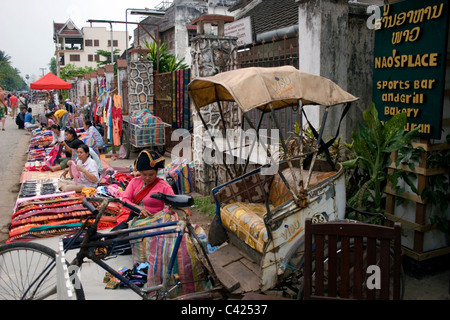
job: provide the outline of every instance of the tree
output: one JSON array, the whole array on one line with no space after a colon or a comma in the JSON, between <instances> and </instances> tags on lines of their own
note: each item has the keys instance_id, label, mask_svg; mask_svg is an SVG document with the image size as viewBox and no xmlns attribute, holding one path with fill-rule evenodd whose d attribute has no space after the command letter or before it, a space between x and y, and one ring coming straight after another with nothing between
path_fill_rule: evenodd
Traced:
<instances>
[{"instance_id":1,"label":"tree","mask_svg":"<svg viewBox=\"0 0 450 320\"><path fill-rule=\"evenodd\" d=\"M11 57L7 55L4 51L0 51L0 87L7 91L18 91L27 89L27 84L20 75L20 71L17 69L12 67L10 61Z\"/></svg>"},{"instance_id":2,"label":"tree","mask_svg":"<svg viewBox=\"0 0 450 320\"><path fill-rule=\"evenodd\" d=\"M56 75L57 75L57 74L56 58L52 57L49 64L48 64L50 72L51 72Z\"/></svg>"},{"instance_id":3,"label":"tree","mask_svg":"<svg viewBox=\"0 0 450 320\"><path fill-rule=\"evenodd\" d=\"M62 69L60 74L60 78L64 80L75 77L76 75L81 74L87 74L93 71L97 71L94 68L90 67L76 67L76 66L72 64L68 64Z\"/></svg>"},{"instance_id":4,"label":"tree","mask_svg":"<svg viewBox=\"0 0 450 320\"><path fill-rule=\"evenodd\" d=\"M148 43L147 41L143 41L147 49L151 49L147 56L147 60L153 61L154 71L158 69L160 73L167 72L173 72L177 70L186 69L188 68L188 65L183 63L185 59L177 60L177 57L169 52L167 44L159 42L159 49L155 42ZM159 69L157 68L158 54L159 52Z\"/></svg>"},{"instance_id":5,"label":"tree","mask_svg":"<svg viewBox=\"0 0 450 320\"><path fill-rule=\"evenodd\" d=\"M102 50L97 50L96 53L101 56L105 58L106 59L102 61L100 60L96 61L97 63L97 67L100 68L101 68L111 63L111 53L110 51ZM119 49L115 49L113 52L113 55L115 55L119 53Z\"/></svg>"}]
</instances>

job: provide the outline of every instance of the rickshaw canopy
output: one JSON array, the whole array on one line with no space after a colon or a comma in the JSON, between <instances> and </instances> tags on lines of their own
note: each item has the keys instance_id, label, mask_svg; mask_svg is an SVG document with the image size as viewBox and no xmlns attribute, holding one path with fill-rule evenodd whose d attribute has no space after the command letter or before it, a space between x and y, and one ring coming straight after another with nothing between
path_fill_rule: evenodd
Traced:
<instances>
[{"instance_id":1,"label":"rickshaw canopy","mask_svg":"<svg viewBox=\"0 0 450 320\"><path fill-rule=\"evenodd\" d=\"M341 88L334 82L326 78L306 73L299 70L292 66L284 66L280 67L251 67L224 72L213 76L194 79L188 86L189 93L197 109L218 101L235 101L240 109L244 112L257 108L263 111L271 111L265 106L271 103L274 109L278 109L298 104L300 99L304 105L317 105L332 106L354 101L359 99Z\"/></svg>"}]
</instances>

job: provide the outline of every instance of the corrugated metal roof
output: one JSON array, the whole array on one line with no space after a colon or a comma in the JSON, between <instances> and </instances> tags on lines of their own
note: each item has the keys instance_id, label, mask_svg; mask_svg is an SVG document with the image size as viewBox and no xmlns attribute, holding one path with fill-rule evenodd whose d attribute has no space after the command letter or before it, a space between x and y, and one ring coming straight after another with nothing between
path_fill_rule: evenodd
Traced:
<instances>
[{"instance_id":1,"label":"corrugated metal roof","mask_svg":"<svg viewBox=\"0 0 450 320\"><path fill-rule=\"evenodd\" d=\"M236 17L236 20L250 16L252 21L253 30L255 34L260 34L269 31L283 28L295 25L298 25L298 5L295 0L263 0L262 2L242 15L243 16ZM248 3L252 1L247 0Z\"/></svg>"}]
</instances>

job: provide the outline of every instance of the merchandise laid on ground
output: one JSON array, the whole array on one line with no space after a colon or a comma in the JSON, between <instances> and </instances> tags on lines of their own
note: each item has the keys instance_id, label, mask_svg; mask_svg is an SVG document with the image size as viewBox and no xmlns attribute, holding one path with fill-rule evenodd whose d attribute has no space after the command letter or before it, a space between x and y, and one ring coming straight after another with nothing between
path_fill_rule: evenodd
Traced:
<instances>
[{"instance_id":1,"label":"merchandise laid on ground","mask_svg":"<svg viewBox=\"0 0 450 320\"><path fill-rule=\"evenodd\" d=\"M135 176L131 167L112 167L109 162L110 158L106 154L98 153L102 166L102 170L97 188L84 188L81 193L60 191L62 170L54 171L50 170L64 154L58 145L52 146L52 131L39 129L31 132L27 161L24 166L20 180L21 186L11 219L11 226L7 243L14 243L35 241L53 246L61 237L68 238L77 231L86 219L95 219L95 215L82 204L83 197L102 196L111 196L120 198L129 183ZM161 270L164 266L171 249L164 237L160 235L146 245L141 242L137 249L133 250L132 255L121 256L119 260L122 265L117 269L138 284L143 285L148 281L150 285L155 285L160 280L156 273L147 278L147 272L150 266L156 266L155 270ZM158 172L159 177L166 180L170 178L174 181L173 187L175 192L179 194L185 194L193 191L191 165L185 159L178 159L170 163L166 163L166 167ZM98 226L99 230L111 229L127 219L130 211L120 203L110 203L106 210L107 214L103 215ZM95 275L104 282L104 288L111 289L122 287L117 279L109 277L104 271L101 275ZM176 220L177 216L164 211L160 215L156 214L151 221L146 218L144 223L157 223L163 220ZM76 125L77 121L73 121L69 124L74 125L80 140L86 143L90 143L84 129ZM192 282L196 279L195 271L181 270L184 267L180 264L180 272ZM160 248L158 256L152 258L149 254L149 245L156 245ZM186 248L185 256L190 255L189 248ZM206 240L206 234L201 230L202 237Z\"/></svg>"}]
</instances>

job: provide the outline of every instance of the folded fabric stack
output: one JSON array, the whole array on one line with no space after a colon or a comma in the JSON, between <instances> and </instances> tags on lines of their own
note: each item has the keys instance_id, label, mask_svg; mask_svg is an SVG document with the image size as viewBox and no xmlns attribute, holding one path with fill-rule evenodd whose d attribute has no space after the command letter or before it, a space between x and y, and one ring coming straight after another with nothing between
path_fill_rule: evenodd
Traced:
<instances>
[{"instance_id":1,"label":"folded fabric stack","mask_svg":"<svg viewBox=\"0 0 450 320\"><path fill-rule=\"evenodd\" d=\"M46 165L46 163L41 161L29 161L25 163L24 170L27 171L42 171L43 169Z\"/></svg>"},{"instance_id":2,"label":"folded fabric stack","mask_svg":"<svg viewBox=\"0 0 450 320\"><path fill-rule=\"evenodd\" d=\"M143 110L139 111L134 111L130 117L131 129L131 134L132 144L138 147L142 147L158 145L165 145L165 129L164 122L158 117L154 116L146 109Z\"/></svg>"},{"instance_id":3,"label":"folded fabric stack","mask_svg":"<svg viewBox=\"0 0 450 320\"><path fill-rule=\"evenodd\" d=\"M47 238L75 232L81 226L81 222L89 218L94 218L93 214L82 205L82 195L74 193L66 193L64 194L57 194L28 198L18 203L13 215L9 235L8 243L28 241L40 238ZM105 216L100 222L99 229L111 228L117 224L117 220L115 216ZM116 207L110 211L118 211Z\"/></svg>"},{"instance_id":4,"label":"folded fabric stack","mask_svg":"<svg viewBox=\"0 0 450 320\"><path fill-rule=\"evenodd\" d=\"M187 194L193 192L193 180L191 167L187 160L183 158L178 158L172 162L167 165L165 171L166 169L165 175L172 178L175 182L177 186L179 194Z\"/></svg>"},{"instance_id":5,"label":"folded fabric stack","mask_svg":"<svg viewBox=\"0 0 450 320\"><path fill-rule=\"evenodd\" d=\"M41 133L34 136L30 139L30 146L34 146L43 147L50 145L53 140L53 134L51 131L47 130L43 131Z\"/></svg>"},{"instance_id":6,"label":"folded fabric stack","mask_svg":"<svg viewBox=\"0 0 450 320\"><path fill-rule=\"evenodd\" d=\"M130 122L134 124L143 124L147 122L149 118L154 117L148 109L143 109L138 111L133 111L130 117Z\"/></svg>"},{"instance_id":7,"label":"folded fabric stack","mask_svg":"<svg viewBox=\"0 0 450 320\"><path fill-rule=\"evenodd\" d=\"M33 149L34 148L30 148L29 151L28 156L28 160L29 162L38 161L45 161L46 157L46 153L45 148L41 147Z\"/></svg>"}]
</instances>

